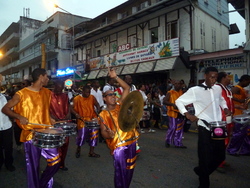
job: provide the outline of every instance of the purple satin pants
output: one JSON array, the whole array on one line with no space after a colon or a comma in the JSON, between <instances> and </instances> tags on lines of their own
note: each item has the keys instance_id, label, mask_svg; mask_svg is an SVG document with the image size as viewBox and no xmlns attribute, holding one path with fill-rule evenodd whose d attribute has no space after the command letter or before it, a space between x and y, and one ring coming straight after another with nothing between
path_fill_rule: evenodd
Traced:
<instances>
[{"instance_id":1,"label":"purple satin pants","mask_svg":"<svg viewBox=\"0 0 250 188\"><path fill-rule=\"evenodd\" d=\"M92 129L84 127L85 128L79 129L78 130L76 140L76 144L77 146L81 146L84 145L86 139L89 139L89 146L91 146L96 147L98 142L99 128L97 129Z\"/></svg>"},{"instance_id":2,"label":"purple satin pants","mask_svg":"<svg viewBox=\"0 0 250 188\"><path fill-rule=\"evenodd\" d=\"M227 152L232 155L238 154L242 155L246 155L250 154L250 125L245 125L237 123L235 123L235 124L231 140L227 148Z\"/></svg>"},{"instance_id":3,"label":"purple satin pants","mask_svg":"<svg viewBox=\"0 0 250 188\"><path fill-rule=\"evenodd\" d=\"M114 180L115 188L129 188L129 186L131 182L134 170L136 159L137 158L136 153L136 142L134 142L131 144L126 146L122 146L115 149L113 155L114 161L115 175Z\"/></svg>"},{"instance_id":4,"label":"purple satin pants","mask_svg":"<svg viewBox=\"0 0 250 188\"><path fill-rule=\"evenodd\" d=\"M53 178L54 174L58 171L60 163L60 158L58 148L52 148L48 149L40 148L37 147L32 144L32 140L25 142L24 143L25 154L26 162L27 174L28 188L52 188L53 184ZM40 179L39 177L40 167L40 159L41 155L47 160L47 164L46 168L41 175Z\"/></svg>"},{"instance_id":5,"label":"purple satin pants","mask_svg":"<svg viewBox=\"0 0 250 188\"><path fill-rule=\"evenodd\" d=\"M184 120L180 118L177 118L169 117L169 127L167 131L166 138L166 143L175 145L176 146L183 146L182 141L183 132Z\"/></svg>"}]
</instances>

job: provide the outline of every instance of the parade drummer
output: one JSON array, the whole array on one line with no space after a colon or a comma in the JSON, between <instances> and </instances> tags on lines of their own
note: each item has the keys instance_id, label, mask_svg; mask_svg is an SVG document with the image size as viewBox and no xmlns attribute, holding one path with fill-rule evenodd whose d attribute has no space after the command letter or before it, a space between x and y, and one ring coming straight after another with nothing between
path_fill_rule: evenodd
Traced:
<instances>
[{"instance_id":1,"label":"parade drummer","mask_svg":"<svg viewBox=\"0 0 250 188\"><path fill-rule=\"evenodd\" d=\"M91 88L90 86L86 85L85 85L82 90L82 94L77 96L73 99L73 114L76 116L77 120L77 127L78 131L76 141L77 148L76 150L75 157L78 158L80 157L81 147L85 142L88 138L89 140L89 145L90 147L88 156L91 157L99 158L101 156L100 155L94 152L94 148L97 146L98 140L99 131L99 127L93 128L94 129L86 127L86 122L88 122L92 121L97 118L97 114L100 110L100 106L96 99L93 95L90 94Z\"/></svg>"},{"instance_id":2,"label":"parade drummer","mask_svg":"<svg viewBox=\"0 0 250 188\"><path fill-rule=\"evenodd\" d=\"M118 118L121 106L121 104L130 91L130 88L128 84L117 76L115 71L113 69L109 70L109 76L116 79L116 80L120 85L123 89L122 97L117 101L113 90L107 90L103 95L104 100L107 106L100 114L101 120L100 126L102 135L106 140L107 145L110 149L114 159L114 163L115 173L114 177L115 187L121 187L126 188L130 185L132 178L134 170L136 159L136 142L138 138L138 134L139 134L135 128L131 131L127 132L122 131L120 127L118 122Z\"/></svg>"},{"instance_id":3,"label":"parade drummer","mask_svg":"<svg viewBox=\"0 0 250 188\"><path fill-rule=\"evenodd\" d=\"M64 82L61 80L56 80L54 83L54 89L51 95L50 110L50 114L52 118L56 121L68 120L71 118L70 107L69 99L67 94L65 93L63 93L64 86ZM66 136L65 141L65 143L61 146L59 151L60 153L61 161L60 165L60 169L64 171L67 171L68 169L65 165L65 161L68 149L69 143L69 136Z\"/></svg>"},{"instance_id":4,"label":"parade drummer","mask_svg":"<svg viewBox=\"0 0 250 188\"><path fill-rule=\"evenodd\" d=\"M204 74L205 82L201 85L192 87L186 92L177 99L175 103L181 113L187 117L190 121L197 121L198 127L198 154L199 162L198 166L194 168L194 172L199 176L200 187L205 188L209 188L210 184L209 176L225 159L225 145L224 140L213 140L211 136L210 127L210 122L218 121L222 121L222 116L220 106L224 111L226 116L230 116L231 114L226 104L225 100L222 96L222 91L221 87L215 84L218 76L218 72L217 68L213 67L207 67ZM195 115L190 114L187 110L185 106L190 105L188 104L193 104L195 111Z\"/></svg>"},{"instance_id":5,"label":"parade drummer","mask_svg":"<svg viewBox=\"0 0 250 188\"><path fill-rule=\"evenodd\" d=\"M45 69L37 68L32 73L33 84L18 91L8 103L2 108L2 112L11 117L16 119L17 124L21 127L22 130L20 138L20 142L24 142L25 155L26 159L27 174L28 188L47 187L52 188L53 184L53 178L54 174L58 171L60 163L60 158L58 148L43 149L37 147L32 144L32 136L33 138L32 130L37 129L42 129L47 128L50 126L36 125L33 124L42 124L51 125L52 121L50 117L49 109L50 105L51 91L42 86L46 86L49 80ZM47 164L46 168L43 172L40 178L39 169L40 159L41 155L47 160ZM12 108L14 109L12 112Z\"/></svg>"}]
</instances>

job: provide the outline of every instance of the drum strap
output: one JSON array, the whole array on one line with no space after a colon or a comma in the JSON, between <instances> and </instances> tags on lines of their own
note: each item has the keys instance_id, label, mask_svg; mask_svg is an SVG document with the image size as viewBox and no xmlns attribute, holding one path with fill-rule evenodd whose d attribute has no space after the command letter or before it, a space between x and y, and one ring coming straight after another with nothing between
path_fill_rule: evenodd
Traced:
<instances>
[{"instance_id":1,"label":"drum strap","mask_svg":"<svg viewBox=\"0 0 250 188\"><path fill-rule=\"evenodd\" d=\"M210 124L205 120L201 119L200 119L210 130L211 128Z\"/></svg>"}]
</instances>

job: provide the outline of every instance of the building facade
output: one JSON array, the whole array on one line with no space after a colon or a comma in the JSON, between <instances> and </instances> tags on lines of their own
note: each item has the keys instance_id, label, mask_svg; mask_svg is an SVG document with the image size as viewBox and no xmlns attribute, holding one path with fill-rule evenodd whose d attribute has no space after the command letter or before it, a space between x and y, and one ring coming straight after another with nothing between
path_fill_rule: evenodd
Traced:
<instances>
[{"instance_id":1,"label":"building facade","mask_svg":"<svg viewBox=\"0 0 250 188\"><path fill-rule=\"evenodd\" d=\"M86 64L86 71L90 73L85 75L86 80L96 79L100 79L107 76L107 66L115 66L120 75L131 74L139 82L152 79L153 74L155 79L160 79L170 77L173 79L184 79L187 83L194 73L195 69L191 70L193 66L189 60L187 52L197 49L202 49L207 52L228 49L229 43L229 21L228 14L222 14L222 11L228 11L227 0L216 1L194 0L193 1L185 0L178 1L174 0L153 0L149 1L141 0L130 0L110 10L86 23L82 23L77 26L76 47L78 58ZM164 46L166 50L171 51L171 56L164 50ZM169 55L164 56L158 55L161 52ZM148 57L148 59L140 57Z\"/></svg>"},{"instance_id":2,"label":"building facade","mask_svg":"<svg viewBox=\"0 0 250 188\"><path fill-rule=\"evenodd\" d=\"M131 74L134 78L136 82L152 81L152 76L157 80L163 81L169 77L173 79L182 79L187 83L197 72L195 61L190 61L189 58L190 53L195 53L200 50L207 52L213 52L228 49L229 45L229 15L222 13L228 11L228 4L226 0L146 0L130 0L92 19L65 13L57 12L43 22L24 17L16 24L18 36L16 36L16 40L18 49L15 57L17 62L14 65L12 61L8 60L7 48L8 36L0 36L0 51L5 54L0 60L0 73L7 78L14 73L19 80L29 76L33 69L40 66L42 57L41 44L45 44L46 68L49 74L53 78L66 75L79 67L85 80L91 80L96 79L105 80L107 75L107 66L115 66L119 75ZM14 32L9 31L8 33L11 37Z\"/></svg>"}]
</instances>

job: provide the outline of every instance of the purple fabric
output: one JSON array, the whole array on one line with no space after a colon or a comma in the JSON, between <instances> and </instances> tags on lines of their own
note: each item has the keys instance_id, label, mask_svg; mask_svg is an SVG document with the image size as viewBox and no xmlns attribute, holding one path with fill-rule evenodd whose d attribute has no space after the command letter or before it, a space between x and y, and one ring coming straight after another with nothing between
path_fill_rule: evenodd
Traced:
<instances>
[{"instance_id":1,"label":"purple fabric","mask_svg":"<svg viewBox=\"0 0 250 188\"><path fill-rule=\"evenodd\" d=\"M115 188L128 188L131 182L134 170L134 168L128 169L133 165L135 165L136 159L131 162L128 161L131 160L135 158L136 156L136 142L133 142L132 144L125 146L119 147L114 150L113 156L114 160L115 176L114 178Z\"/></svg>"},{"instance_id":2,"label":"purple fabric","mask_svg":"<svg viewBox=\"0 0 250 188\"><path fill-rule=\"evenodd\" d=\"M228 153L233 155L235 154L239 154L243 155L250 154L250 136L249 131L250 133L250 128L249 124L248 126L242 125L244 124L235 123L234 129L233 131L232 138L229 145L228 144L227 151Z\"/></svg>"},{"instance_id":3,"label":"purple fabric","mask_svg":"<svg viewBox=\"0 0 250 188\"><path fill-rule=\"evenodd\" d=\"M35 146L32 144L32 140L25 142L24 143L25 152L26 160L27 174L28 188L52 188L53 184L53 178L54 174L58 171L60 163L60 159L59 155L58 148L45 149L39 148ZM47 166L46 168L43 172L40 179L39 180L40 163L40 159L41 155L47 160ZM50 166L48 166L49 165L53 163L55 163L54 165ZM56 159L52 161L48 161L52 159L54 158Z\"/></svg>"},{"instance_id":4,"label":"purple fabric","mask_svg":"<svg viewBox=\"0 0 250 188\"><path fill-rule=\"evenodd\" d=\"M177 118L169 117L169 127L167 131L166 137L166 141L168 144L172 144L176 146L183 146L182 141L183 132L184 120L180 118Z\"/></svg>"},{"instance_id":5,"label":"purple fabric","mask_svg":"<svg viewBox=\"0 0 250 188\"><path fill-rule=\"evenodd\" d=\"M97 129L90 129L85 127L81 129L78 129L78 131L76 139L76 144L77 146L81 146L84 145L86 139L90 140L89 141L89 146L91 146L96 147L98 142L99 128Z\"/></svg>"}]
</instances>

